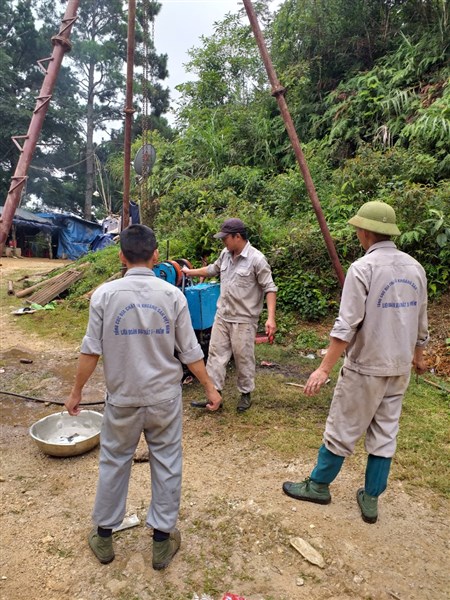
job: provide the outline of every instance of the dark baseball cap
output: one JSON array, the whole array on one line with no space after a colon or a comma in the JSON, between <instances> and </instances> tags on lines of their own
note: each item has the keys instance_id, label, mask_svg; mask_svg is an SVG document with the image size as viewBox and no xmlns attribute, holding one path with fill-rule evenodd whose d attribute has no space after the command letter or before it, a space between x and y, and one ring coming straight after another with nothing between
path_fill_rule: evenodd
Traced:
<instances>
[{"instance_id":1,"label":"dark baseball cap","mask_svg":"<svg viewBox=\"0 0 450 600\"><path fill-rule=\"evenodd\" d=\"M214 238L221 239L225 237L230 234L241 233L245 233L246 229L245 224L240 219L236 218L231 218L224 221L221 227L221 230L213 236Z\"/></svg>"}]
</instances>

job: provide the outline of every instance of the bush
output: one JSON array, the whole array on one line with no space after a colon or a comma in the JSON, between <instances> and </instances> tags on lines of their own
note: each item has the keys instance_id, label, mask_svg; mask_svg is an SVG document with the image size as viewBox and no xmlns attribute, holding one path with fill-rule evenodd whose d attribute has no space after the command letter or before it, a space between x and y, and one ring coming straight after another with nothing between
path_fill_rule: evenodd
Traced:
<instances>
[{"instance_id":1,"label":"bush","mask_svg":"<svg viewBox=\"0 0 450 600\"><path fill-rule=\"evenodd\" d=\"M289 275L277 276L276 281L278 286L277 301L281 307L295 312L303 319L307 321L317 321L327 316L329 313L331 306L335 304L331 297L323 291L325 280L308 272L303 273L297 272Z\"/></svg>"}]
</instances>

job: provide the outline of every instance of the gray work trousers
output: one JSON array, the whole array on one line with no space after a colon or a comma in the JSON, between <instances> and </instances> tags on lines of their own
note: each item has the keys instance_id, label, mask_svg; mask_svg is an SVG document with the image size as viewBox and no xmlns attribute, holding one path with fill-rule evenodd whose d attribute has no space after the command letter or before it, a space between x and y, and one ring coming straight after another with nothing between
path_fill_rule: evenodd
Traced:
<instances>
[{"instance_id":1,"label":"gray work trousers","mask_svg":"<svg viewBox=\"0 0 450 600\"><path fill-rule=\"evenodd\" d=\"M346 457L352 454L357 442L365 432L365 447L368 453L376 456L389 458L394 455L396 448L396 443L402 406L402 400L409 383L410 373L402 375L385 377L361 374L343 367L338 378L325 427L324 444L329 451L341 457Z\"/></svg>"},{"instance_id":2,"label":"gray work trousers","mask_svg":"<svg viewBox=\"0 0 450 600\"><path fill-rule=\"evenodd\" d=\"M217 316L212 329L207 362L207 371L216 389L222 391L224 387L227 365L233 355L237 373L237 387L240 393L251 393L255 388L255 353L254 349L257 323L233 323L225 321Z\"/></svg>"},{"instance_id":3,"label":"gray work trousers","mask_svg":"<svg viewBox=\"0 0 450 600\"><path fill-rule=\"evenodd\" d=\"M95 524L103 528L112 529L120 525L125 515L129 481L134 454L142 431L148 444L151 481L151 500L147 515L147 526L166 532L171 532L175 527L178 516L181 494L182 464L182 404L181 391L178 397L150 406L138 407L120 407L106 404L102 425L100 439L99 473L96 497L92 517Z\"/></svg>"}]
</instances>

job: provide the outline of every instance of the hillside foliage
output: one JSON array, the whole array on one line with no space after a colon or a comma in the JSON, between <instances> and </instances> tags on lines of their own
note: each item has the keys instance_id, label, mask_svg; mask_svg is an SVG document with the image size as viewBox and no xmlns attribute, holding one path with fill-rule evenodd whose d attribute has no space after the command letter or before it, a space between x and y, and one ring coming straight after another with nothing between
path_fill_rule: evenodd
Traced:
<instances>
[{"instance_id":1,"label":"hillside foliage","mask_svg":"<svg viewBox=\"0 0 450 600\"><path fill-rule=\"evenodd\" d=\"M286 90L286 98L331 235L344 270L362 253L348 220L366 200L384 200L396 209L401 233L397 245L421 261L427 272L432 299L448 289L450 277L450 121L449 12L446 0L287 0L272 14L267 0L253 3L279 79ZM279 305L309 320L318 320L334 309L340 289L314 212L262 62L243 7L216 24L213 36L200 38L199 45L191 50L187 67L193 78L177 87L181 97L176 123L170 130L154 126L150 138L158 153L152 174L144 181L133 180L132 197L141 202L145 222L156 230L164 256L186 258L196 265L216 257L222 246L211 237L225 217L238 216L248 224L251 242L268 256L279 288ZM102 156L102 166L113 188L120 189L123 175L123 153L111 149ZM136 135L131 154L138 151L143 141Z\"/></svg>"},{"instance_id":2,"label":"hillside foliage","mask_svg":"<svg viewBox=\"0 0 450 600\"><path fill-rule=\"evenodd\" d=\"M421 261L427 272L431 298L448 289L450 270L450 148L449 24L445 2L364 2L288 0L271 16L265 3L256 4L279 79L287 87L286 98L343 270L362 253L348 220L366 200L382 200L395 207L402 235L397 239L398 246ZM239 216L248 224L252 243L268 255L278 284L280 305L310 320L318 320L333 309L340 290L311 203L263 67L244 9L240 13L227 16L216 28L214 36L202 38L202 45L192 51L189 66L196 79L180 86L183 97L177 138L169 143L159 136L154 137L159 159L148 182L154 205L152 225L163 240L170 240L171 257L185 257L196 263L214 258L221 248L211 237L224 217Z\"/></svg>"}]
</instances>

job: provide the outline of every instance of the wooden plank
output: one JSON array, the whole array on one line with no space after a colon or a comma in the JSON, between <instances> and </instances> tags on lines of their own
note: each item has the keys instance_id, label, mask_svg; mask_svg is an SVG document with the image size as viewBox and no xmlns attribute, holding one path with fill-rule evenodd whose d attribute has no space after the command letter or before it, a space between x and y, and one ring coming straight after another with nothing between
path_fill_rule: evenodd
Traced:
<instances>
[{"instance_id":1,"label":"wooden plank","mask_svg":"<svg viewBox=\"0 0 450 600\"><path fill-rule=\"evenodd\" d=\"M57 281L62 275L68 271L74 270L74 267L68 266L70 267L66 269L61 273L50 278L46 278L39 281L35 284L17 292L15 296L21 298L27 296L33 293L40 288L48 284L53 281ZM86 268L91 264L88 262L76 266L75 269L76 270L79 271ZM47 275L61 269L59 268L48 271ZM45 273L41 273L40 275L45 275Z\"/></svg>"},{"instance_id":2,"label":"wooden plank","mask_svg":"<svg viewBox=\"0 0 450 600\"><path fill-rule=\"evenodd\" d=\"M28 299L25 301L29 304L35 303L43 306L58 296L64 291L68 289L71 285L80 279L83 275L84 269L75 270L71 269L49 280L46 286L44 286L35 293Z\"/></svg>"},{"instance_id":3,"label":"wooden plank","mask_svg":"<svg viewBox=\"0 0 450 600\"><path fill-rule=\"evenodd\" d=\"M29 295L36 291L38 289L47 284L47 283L52 280L47 279L39 282L31 286L19 291L16 293L16 297L21 298ZM59 277L59 274L58 276L55 277Z\"/></svg>"}]
</instances>

